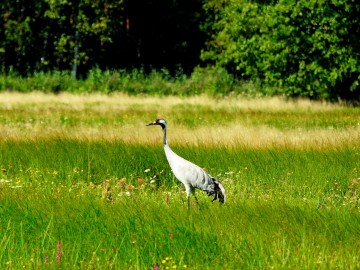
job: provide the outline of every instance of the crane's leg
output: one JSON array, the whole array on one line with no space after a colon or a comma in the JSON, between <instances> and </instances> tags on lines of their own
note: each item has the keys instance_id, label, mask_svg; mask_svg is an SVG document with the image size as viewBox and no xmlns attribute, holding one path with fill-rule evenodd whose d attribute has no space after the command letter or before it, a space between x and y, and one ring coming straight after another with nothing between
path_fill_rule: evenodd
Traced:
<instances>
[{"instance_id":1,"label":"crane's leg","mask_svg":"<svg viewBox=\"0 0 360 270\"><path fill-rule=\"evenodd\" d=\"M191 195L187 196L187 210L191 209L190 208L190 197L192 196L189 196ZM201 207L199 203L197 198L194 193L193 193L195 200L196 203L199 208L200 210L201 208Z\"/></svg>"},{"instance_id":2,"label":"crane's leg","mask_svg":"<svg viewBox=\"0 0 360 270\"><path fill-rule=\"evenodd\" d=\"M201 207L195 193L195 188L192 188L191 191L192 195L194 196L195 200L196 203L200 210L201 208Z\"/></svg>"},{"instance_id":3,"label":"crane's leg","mask_svg":"<svg viewBox=\"0 0 360 270\"><path fill-rule=\"evenodd\" d=\"M200 207L200 205L197 198L195 194L195 188L194 188L191 186L185 186L187 198L187 210L191 209L190 208L190 201L191 195L193 195L195 199L196 204Z\"/></svg>"},{"instance_id":4,"label":"crane's leg","mask_svg":"<svg viewBox=\"0 0 360 270\"><path fill-rule=\"evenodd\" d=\"M187 198L187 210L191 209L190 208L190 196L192 192L191 186L187 185L185 185L185 189Z\"/></svg>"}]
</instances>

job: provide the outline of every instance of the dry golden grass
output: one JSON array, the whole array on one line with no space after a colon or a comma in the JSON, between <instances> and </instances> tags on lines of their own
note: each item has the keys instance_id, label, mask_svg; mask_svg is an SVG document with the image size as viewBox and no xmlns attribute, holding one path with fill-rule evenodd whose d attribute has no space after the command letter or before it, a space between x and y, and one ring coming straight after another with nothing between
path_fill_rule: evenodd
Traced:
<instances>
[{"instance_id":1,"label":"dry golden grass","mask_svg":"<svg viewBox=\"0 0 360 270\"><path fill-rule=\"evenodd\" d=\"M343 118L339 118L338 125L348 116L352 124L344 124L344 128L333 128L329 126L316 125L308 128L294 126L281 128L271 122L282 122L281 117L286 121L289 116L305 121L304 114L311 120L312 114L323 115L336 111L340 113L345 108L339 105L305 100L287 101L281 98L245 99L230 98L216 99L205 96L187 97L155 97L129 96L121 94L109 95L94 94L88 95L76 95L64 93L58 95L38 93L29 94L11 93L0 93L0 132L1 140L35 140L40 139L63 138L82 140L101 140L112 141L116 140L134 144L161 144L162 134L160 128L151 128L144 126L160 115L169 121L168 135L170 144L187 144L213 146L221 145L229 147L281 147L285 146L298 148L309 147L332 147L343 146L358 147L360 143L360 118L354 122L354 117L359 116L358 110L351 114L348 107ZM182 123L183 118L194 121L193 124ZM268 119L266 123L263 117L269 115Z\"/></svg>"},{"instance_id":2,"label":"dry golden grass","mask_svg":"<svg viewBox=\"0 0 360 270\"><path fill-rule=\"evenodd\" d=\"M221 98L216 99L208 96L180 97L129 96L121 93L109 95L97 94L91 94L77 95L66 93L62 93L57 95L38 92L27 94L8 92L4 92L0 94L0 106L9 109L13 109L35 105L50 108L81 110L87 109L90 105L93 111L108 112L112 110L119 111L125 111L141 106L143 110L163 112L170 112L178 106L185 104L189 106L208 106L214 109L214 110L225 107L229 109L240 108L243 110L252 110L259 109L267 111L306 110L310 108L314 110L326 111L341 107L340 105L323 102L315 102L305 99L301 99L294 101L287 101L281 97L253 99ZM29 111L37 108L28 107Z\"/></svg>"}]
</instances>

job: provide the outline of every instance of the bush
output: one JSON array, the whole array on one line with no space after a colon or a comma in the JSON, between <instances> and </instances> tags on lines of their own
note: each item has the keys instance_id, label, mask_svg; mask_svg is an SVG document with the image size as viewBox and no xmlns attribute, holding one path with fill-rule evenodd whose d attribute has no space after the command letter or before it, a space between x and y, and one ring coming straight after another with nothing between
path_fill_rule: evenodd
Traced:
<instances>
[{"instance_id":1,"label":"bush","mask_svg":"<svg viewBox=\"0 0 360 270\"><path fill-rule=\"evenodd\" d=\"M190 77L179 71L175 76L171 76L168 70L164 69L158 71L153 69L149 74L141 69L135 69L131 71L121 70L115 71L102 71L98 68L91 70L86 78L80 80L74 79L70 72L58 71L45 73L41 72L35 73L31 76L23 77L12 71L6 74L0 75L0 90L26 92L37 91L57 93L65 91L75 93L89 93L93 92L102 93L122 92L132 95L142 94L153 95L172 95L185 96L202 94L215 95L227 95L233 93L238 94L255 95L261 93L255 84L249 83L237 82L232 75L222 68L209 67L211 68L196 68Z\"/></svg>"}]
</instances>

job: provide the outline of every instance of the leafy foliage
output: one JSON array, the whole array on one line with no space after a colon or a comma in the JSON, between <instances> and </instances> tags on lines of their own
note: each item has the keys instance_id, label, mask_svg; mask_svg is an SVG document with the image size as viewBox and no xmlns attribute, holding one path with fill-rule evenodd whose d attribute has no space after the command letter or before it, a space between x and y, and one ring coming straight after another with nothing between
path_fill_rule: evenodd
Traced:
<instances>
[{"instance_id":1,"label":"leafy foliage","mask_svg":"<svg viewBox=\"0 0 360 270\"><path fill-rule=\"evenodd\" d=\"M130 92L135 93L157 92L161 94L181 93L186 94L194 93L229 94L238 92L238 83L248 82L252 85L262 86L257 93L269 95L279 94L294 97L333 100L342 99L360 101L360 44L358 38L360 31L360 5L357 1L335 0L330 1L318 0L285 1L261 0L211 0L203 1L97 0L40 0L5 0L0 3L0 28L0 67L4 77L13 71L20 76L44 77L51 74L67 77L68 71L72 70L71 76L78 79L105 81L111 76L111 89L100 89L104 92L116 91L122 83L117 81L121 76L146 78L146 85L136 84ZM60 85L65 81L60 78L58 85L45 90L56 92L66 89ZM181 80L186 83L181 87L171 82L189 75L192 80ZM79 92L99 90L101 83L95 87L83 88ZM200 81L207 81L204 89L193 81ZM158 70L170 83L158 79ZM34 88L22 85L18 90L23 91ZM150 87L148 81L153 78L157 80Z\"/></svg>"},{"instance_id":2,"label":"leafy foliage","mask_svg":"<svg viewBox=\"0 0 360 270\"><path fill-rule=\"evenodd\" d=\"M216 32L215 38L208 42L208 50L203 52L202 59L211 60L219 66L224 66L231 72L243 78L255 80L260 80L273 91L279 91L291 96L305 96L316 98L334 99L338 97L347 98L360 98L360 50L358 38L360 31L360 24L358 18L360 3L353 1L328 1L314 0L292 1L279 1L275 3L265 3L261 1L241 1L234 0L226 2L225 7L219 8L219 1L210 1L207 6L218 18L212 29Z\"/></svg>"},{"instance_id":3,"label":"leafy foliage","mask_svg":"<svg viewBox=\"0 0 360 270\"><path fill-rule=\"evenodd\" d=\"M208 94L213 96L220 95L227 95L231 93L249 96L260 95L261 91L258 85L235 80L234 77L222 68L196 68L189 77L180 70L176 76L171 76L169 70L165 69L157 70L153 69L149 74L143 69L108 71L110 70L103 71L99 68L94 68L89 71L87 77L83 79L74 79L69 71L39 72L35 72L33 76L21 77L14 71L10 72L6 75L0 76L0 90L27 92L36 91L57 93L67 91L65 92L80 93L95 92L106 93L121 92L129 94L174 95L185 96L203 94Z\"/></svg>"},{"instance_id":4,"label":"leafy foliage","mask_svg":"<svg viewBox=\"0 0 360 270\"><path fill-rule=\"evenodd\" d=\"M45 15L53 27L60 30L50 33L53 37L54 53L55 60L62 69L69 69L70 65L76 62L83 66L93 66L102 62L103 58L107 56L106 50L113 40L116 35L123 36L125 31L123 25L125 20L124 5L124 1L112 1L110 4L107 0L87 1L45 0L49 8L46 10Z\"/></svg>"}]
</instances>

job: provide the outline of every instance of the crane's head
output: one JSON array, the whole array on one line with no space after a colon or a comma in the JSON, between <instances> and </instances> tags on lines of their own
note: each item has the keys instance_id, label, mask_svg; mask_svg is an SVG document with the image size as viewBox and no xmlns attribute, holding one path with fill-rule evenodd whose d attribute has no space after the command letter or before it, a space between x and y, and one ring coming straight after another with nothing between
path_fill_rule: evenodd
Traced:
<instances>
[{"instance_id":1,"label":"crane's head","mask_svg":"<svg viewBox=\"0 0 360 270\"><path fill-rule=\"evenodd\" d=\"M167 124L165 120L161 118L159 118L154 121L146 125L148 126L155 125L159 125L164 129L165 129Z\"/></svg>"}]
</instances>

